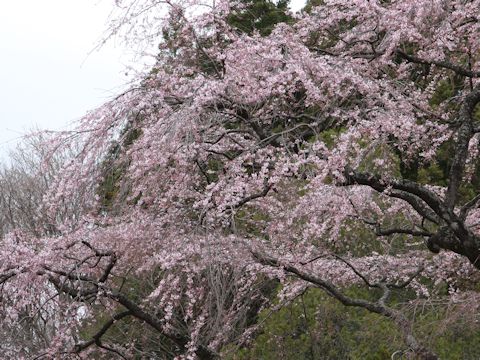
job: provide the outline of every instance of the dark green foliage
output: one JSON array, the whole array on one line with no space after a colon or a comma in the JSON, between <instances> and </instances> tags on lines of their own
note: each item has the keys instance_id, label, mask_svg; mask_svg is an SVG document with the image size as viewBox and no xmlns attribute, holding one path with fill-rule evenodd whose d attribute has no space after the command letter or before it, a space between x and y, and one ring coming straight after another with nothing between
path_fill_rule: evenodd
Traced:
<instances>
[{"instance_id":1,"label":"dark green foliage","mask_svg":"<svg viewBox=\"0 0 480 360\"><path fill-rule=\"evenodd\" d=\"M276 3L269 0L243 0L240 8L232 11L231 15L227 19L228 23L240 32L251 35L254 31L258 31L262 36L266 36L270 34L275 26L280 23L289 23L293 21L293 18L287 14L288 8L289 0L280 0ZM195 50L198 64L202 73L221 77L223 70L223 63L209 55L209 49L212 44L212 39L208 38L203 38L197 35L196 38ZM173 17L169 29L164 29L162 35L165 46L172 56L182 55L178 53L181 43L179 34L185 25L182 12L180 12ZM213 40L218 42L218 39Z\"/></svg>"},{"instance_id":2,"label":"dark green foliage","mask_svg":"<svg viewBox=\"0 0 480 360\"><path fill-rule=\"evenodd\" d=\"M227 360L252 360L257 359L274 360L278 359L287 360L305 359L326 360L389 360L395 352L395 359L407 359L406 347L396 326L388 319L359 308L346 308L320 290L312 288L299 297L291 304L276 312L265 311L261 313L260 320L264 323L263 330L248 348L243 348L239 350L225 349ZM405 309L411 318L416 320L415 332L428 343L437 352L441 359L460 359L471 360L478 359L480 352L480 329L478 325L459 315L453 323L449 317L458 310L454 305L449 308L442 305L425 304ZM352 286L348 291L348 295L369 298L378 294ZM399 306L413 295L406 292L394 293L393 302Z\"/></svg>"},{"instance_id":3,"label":"dark green foliage","mask_svg":"<svg viewBox=\"0 0 480 360\"><path fill-rule=\"evenodd\" d=\"M261 320L265 322L264 331L256 339L250 348L242 349L229 358L234 360L261 359L269 360L282 359L288 360L299 359L366 359L365 355L370 354L369 359L386 359L388 354L387 348L388 340L396 335L395 329L387 319L383 319L359 309L346 309L321 291L317 289L310 289L291 304L274 313L265 310L261 315ZM373 327L372 331L364 331L369 327Z\"/></svg>"},{"instance_id":4,"label":"dark green foliage","mask_svg":"<svg viewBox=\"0 0 480 360\"><path fill-rule=\"evenodd\" d=\"M245 8L233 13L228 19L228 23L243 33L251 34L256 30L263 36L269 35L276 24L284 22L287 23L292 22L293 18L285 13L288 9L289 0L281 0L276 3L269 0L245 0L241 3L245 4Z\"/></svg>"},{"instance_id":5,"label":"dark green foliage","mask_svg":"<svg viewBox=\"0 0 480 360\"><path fill-rule=\"evenodd\" d=\"M306 4L303 10L307 12L308 13L310 13L314 7L325 4L324 3L324 0L307 0Z\"/></svg>"}]
</instances>

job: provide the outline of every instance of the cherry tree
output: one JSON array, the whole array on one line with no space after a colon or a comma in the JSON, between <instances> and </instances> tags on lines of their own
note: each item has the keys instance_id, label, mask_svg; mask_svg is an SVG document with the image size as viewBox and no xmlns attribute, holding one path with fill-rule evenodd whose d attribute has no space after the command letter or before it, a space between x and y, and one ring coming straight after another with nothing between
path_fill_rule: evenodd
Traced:
<instances>
[{"instance_id":1,"label":"cherry tree","mask_svg":"<svg viewBox=\"0 0 480 360\"><path fill-rule=\"evenodd\" d=\"M118 16L112 20L109 32L134 44L159 43L155 65L140 75L132 87L83 118L75 131L62 133L47 143L51 151L46 158L75 141L81 144L73 159L65 163L50 186L40 206L56 231L38 236L15 230L3 239L0 250L1 322L14 325L27 308L31 319L52 311L51 334L41 350L7 344L0 346L7 359L22 356L52 357L87 356L219 358L228 344L246 345L258 329L257 314L263 309L282 306L309 287L318 287L345 305L359 307L392 320L403 334L406 353L426 359L439 358L414 333L409 315L391 304L390 293L409 288L421 299L441 296L430 283L447 282L452 302L479 297L477 293L462 288L461 283L477 280L480 264L478 162L480 83L479 0L325 1L307 13L289 14L290 23L279 23L270 33L244 32L230 18L246 10L243 2L116 0ZM351 297L343 290L350 286L364 286L379 296L375 300ZM73 199L82 199L81 215L60 216ZM423 175L442 158L444 172L436 177Z\"/></svg>"}]
</instances>

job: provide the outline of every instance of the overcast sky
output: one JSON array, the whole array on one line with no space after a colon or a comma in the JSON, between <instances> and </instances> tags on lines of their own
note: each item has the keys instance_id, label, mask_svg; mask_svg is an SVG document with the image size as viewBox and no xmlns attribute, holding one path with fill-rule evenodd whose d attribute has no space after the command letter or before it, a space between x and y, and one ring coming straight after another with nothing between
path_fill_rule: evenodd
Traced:
<instances>
[{"instance_id":1,"label":"overcast sky","mask_svg":"<svg viewBox=\"0 0 480 360\"><path fill-rule=\"evenodd\" d=\"M119 92L128 79L125 75L126 64L131 57L121 47L111 43L99 50L88 55L102 37L113 0L2 0L0 4L0 160L5 158L7 151L13 147L20 137L35 127L57 130L66 128L70 124L81 117L89 110L101 104L113 95ZM292 7L297 10L304 0L292 0Z\"/></svg>"},{"instance_id":2,"label":"overcast sky","mask_svg":"<svg viewBox=\"0 0 480 360\"><path fill-rule=\"evenodd\" d=\"M101 37L111 8L112 0L19 0L9 1L5 0L0 2L0 155L4 156L6 149L11 148L17 139L30 129L36 126L43 128L62 129L74 120L80 118L88 110L100 104L119 89L127 80L124 74L124 63L128 58L119 47L115 48L113 43L88 56Z\"/></svg>"}]
</instances>

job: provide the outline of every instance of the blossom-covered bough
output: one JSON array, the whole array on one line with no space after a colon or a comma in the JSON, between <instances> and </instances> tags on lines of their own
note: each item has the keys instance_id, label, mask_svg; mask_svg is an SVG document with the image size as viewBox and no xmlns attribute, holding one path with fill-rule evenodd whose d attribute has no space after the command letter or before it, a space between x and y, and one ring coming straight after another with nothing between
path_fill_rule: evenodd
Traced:
<instances>
[{"instance_id":1,"label":"blossom-covered bough","mask_svg":"<svg viewBox=\"0 0 480 360\"><path fill-rule=\"evenodd\" d=\"M65 164L46 194L42 209L48 215L49 231L40 236L18 229L3 239L0 251L2 332L17 327L16 336L0 345L4 358L58 358L99 356L161 358L177 357L209 359L220 357L228 344L245 345L256 332L258 312L271 306L274 296L280 296L280 307L310 286L318 287L347 306L361 307L393 320L404 335L405 352L426 359L437 359L433 349L427 349L415 336L409 316L390 302L390 292L411 287L421 299L438 296L434 285L445 281L456 300L477 294L461 291L460 282L476 280L480 266L478 159L480 84L480 0L326 1L308 13L292 15L290 23L279 23L269 35L249 34L231 24L231 15L243 11L242 1L115 1L121 14L112 24L111 34L126 34L130 41L160 41L156 64L130 89L83 118L74 132L63 133L45 145L56 151L75 142L81 150ZM349 286L364 286L381 295L375 300L348 297L343 290ZM42 338L31 336L22 343L23 323L43 325ZM434 178L427 170L442 161L444 173ZM81 197L82 215L69 209L71 200Z\"/></svg>"}]
</instances>

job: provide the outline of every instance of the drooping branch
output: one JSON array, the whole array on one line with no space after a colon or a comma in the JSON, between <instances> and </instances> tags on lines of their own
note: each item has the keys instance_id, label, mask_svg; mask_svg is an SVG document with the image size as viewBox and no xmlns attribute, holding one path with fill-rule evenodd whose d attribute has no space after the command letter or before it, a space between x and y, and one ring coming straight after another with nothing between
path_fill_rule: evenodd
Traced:
<instances>
[{"instance_id":1,"label":"drooping branch","mask_svg":"<svg viewBox=\"0 0 480 360\"><path fill-rule=\"evenodd\" d=\"M402 179L382 179L375 175L356 171L350 168L347 168L344 173L345 181L344 185L366 185L379 192L389 194L387 190L398 190L397 192L393 192L392 197L402 198L408 202L414 204L417 209L421 208L417 201L421 200L433 210L437 216L448 222L452 221L451 216L443 204L442 200L434 193L423 186L413 181ZM431 215L422 211L421 215ZM406 196L402 195L403 193L410 194Z\"/></svg>"},{"instance_id":2,"label":"drooping branch","mask_svg":"<svg viewBox=\"0 0 480 360\"><path fill-rule=\"evenodd\" d=\"M391 190L388 195L391 197L397 198L403 200L409 204L419 215L433 223L438 225L441 221L437 214L430 209L422 200L415 196L407 192L398 190Z\"/></svg>"},{"instance_id":3,"label":"drooping branch","mask_svg":"<svg viewBox=\"0 0 480 360\"><path fill-rule=\"evenodd\" d=\"M319 287L327 292L328 294L336 299L346 306L352 306L364 308L372 312L389 317L393 317L393 313L389 313L386 309L375 303L361 299L353 298L350 297L341 292L334 284L326 280L322 279L291 264L284 264L274 257L256 251L252 251L254 258L260 263L264 265L283 269L286 272L292 274L305 281Z\"/></svg>"},{"instance_id":4,"label":"drooping branch","mask_svg":"<svg viewBox=\"0 0 480 360\"><path fill-rule=\"evenodd\" d=\"M403 234L415 236L421 236L423 237L432 235L433 234L423 229L421 230L417 230L413 228L411 229L399 227L396 227L385 229L382 228L380 223L375 220L369 219L362 216L356 208L351 199L350 202L355 209L357 213L356 218L358 218L366 224L372 226L377 236L388 236L398 234Z\"/></svg>"},{"instance_id":5,"label":"drooping branch","mask_svg":"<svg viewBox=\"0 0 480 360\"><path fill-rule=\"evenodd\" d=\"M13 271L9 271L1 275L0 276L0 285L6 282L10 279L17 275L17 272L12 270Z\"/></svg>"},{"instance_id":6,"label":"drooping branch","mask_svg":"<svg viewBox=\"0 0 480 360\"><path fill-rule=\"evenodd\" d=\"M375 302L350 297L346 295L337 287L332 283L319 277L296 266L288 263L283 263L276 258L269 255L252 250L253 257L260 263L264 265L283 269L287 273L307 282L323 290L329 295L339 301L346 306L358 307L363 308L371 312L384 316L393 320L402 332L405 342L410 348L420 359L429 360L437 360L438 356L426 348L417 341L413 335L410 322L400 311L390 308L385 304L390 292L392 285L381 282L374 284L370 283L366 277L362 275L363 281L373 287L377 287L383 290L382 296ZM406 287L423 269L421 268L416 272L404 283ZM361 274L355 269L356 275ZM354 269L351 265L350 269Z\"/></svg>"},{"instance_id":7,"label":"drooping branch","mask_svg":"<svg viewBox=\"0 0 480 360\"><path fill-rule=\"evenodd\" d=\"M356 269L356 267L347 260L342 257L338 255L334 254L334 257L338 259L347 265L358 277L362 279L365 284L369 287L377 287L377 284L375 283L370 282L366 276Z\"/></svg>"},{"instance_id":8,"label":"drooping branch","mask_svg":"<svg viewBox=\"0 0 480 360\"><path fill-rule=\"evenodd\" d=\"M422 265L413 273L404 281L397 283L388 284L388 287L398 289L404 288L410 284L413 280L423 272L424 268L424 266Z\"/></svg>"},{"instance_id":9,"label":"drooping branch","mask_svg":"<svg viewBox=\"0 0 480 360\"><path fill-rule=\"evenodd\" d=\"M233 206L234 209L238 209L246 204L251 201L267 196L272 187L266 180L262 190L261 191L248 196L243 198L239 201Z\"/></svg>"},{"instance_id":10,"label":"drooping branch","mask_svg":"<svg viewBox=\"0 0 480 360\"><path fill-rule=\"evenodd\" d=\"M111 317L108 321L104 323L102 327L92 336L90 340L81 343L75 344L73 352L78 353L84 350L90 346L94 344L101 345L101 339L114 324L118 321L128 316L132 315L130 311L128 310L116 314Z\"/></svg>"},{"instance_id":11,"label":"drooping branch","mask_svg":"<svg viewBox=\"0 0 480 360\"><path fill-rule=\"evenodd\" d=\"M423 237L432 235L430 232L422 230L409 229L403 228L396 228L382 229L378 226L375 230L376 234L380 236L388 236L396 234L403 234L415 236L419 236Z\"/></svg>"},{"instance_id":12,"label":"drooping branch","mask_svg":"<svg viewBox=\"0 0 480 360\"><path fill-rule=\"evenodd\" d=\"M437 60L428 60L414 55L410 55L399 49L397 49L395 53L402 58L410 62L425 65L434 65L438 67L448 69L453 71L459 75L467 77L474 78L480 77L480 71L473 71L463 67L457 64L444 60L443 61Z\"/></svg>"},{"instance_id":13,"label":"drooping branch","mask_svg":"<svg viewBox=\"0 0 480 360\"><path fill-rule=\"evenodd\" d=\"M78 274L70 274L60 270L51 271L51 269L47 270L56 274L59 276L50 275L42 271L37 274L42 275L47 275L49 280L59 292L66 294L70 296L77 301L84 302L98 295L100 290L102 290L102 295L112 300L128 309L110 320L114 322L119 317L124 317L130 315L143 322L149 325L181 348L184 348L190 341L189 337L178 333L168 332L165 331L159 319L154 315L147 312L140 306L119 291L113 290L96 280L86 277L81 279L74 276ZM75 349L80 351L94 343L98 345L101 337L114 323L107 322L102 328L99 333L86 343L79 344ZM199 359L214 359L218 357L212 350L200 344L196 352ZM62 277L71 280L75 280L81 282L75 287L72 285L67 285L65 281L62 281ZM83 285L91 285L90 287Z\"/></svg>"},{"instance_id":14,"label":"drooping branch","mask_svg":"<svg viewBox=\"0 0 480 360\"><path fill-rule=\"evenodd\" d=\"M405 281L398 283L388 283L384 281L375 282L373 283L363 274L349 261L342 257L338 255L334 254L334 257L338 259L347 265L358 277L362 279L365 284L369 287L376 288L398 289L404 288L410 284L424 269L424 266L419 266L417 270L408 277Z\"/></svg>"},{"instance_id":15,"label":"drooping branch","mask_svg":"<svg viewBox=\"0 0 480 360\"><path fill-rule=\"evenodd\" d=\"M184 348L190 342L190 338L182 334L171 332L166 332L159 319L143 310L140 306L123 294L117 291L106 289L105 288L106 296L124 306L128 310L131 315L141 321L145 322L164 336L172 341L181 348ZM218 355L213 351L207 347L201 344L197 346L196 354L199 359L217 359Z\"/></svg>"},{"instance_id":16,"label":"drooping branch","mask_svg":"<svg viewBox=\"0 0 480 360\"><path fill-rule=\"evenodd\" d=\"M464 223L460 217L455 214L452 210L447 208L442 200L435 194L421 185L410 180L383 179L371 174L359 172L348 168L345 173L346 180L345 185L367 185L379 192L389 195L393 192L391 189L400 191L416 198L426 204L448 227L443 227L436 233L430 236L427 242L427 247L433 252L437 253L442 249L446 249L467 257L474 266L480 268L480 241ZM393 197L399 197L397 192ZM424 211L419 214L425 216ZM412 200L408 202L415 204ZM416 209L421 209L418 205Z\"/></svg>"}]
</instances>

